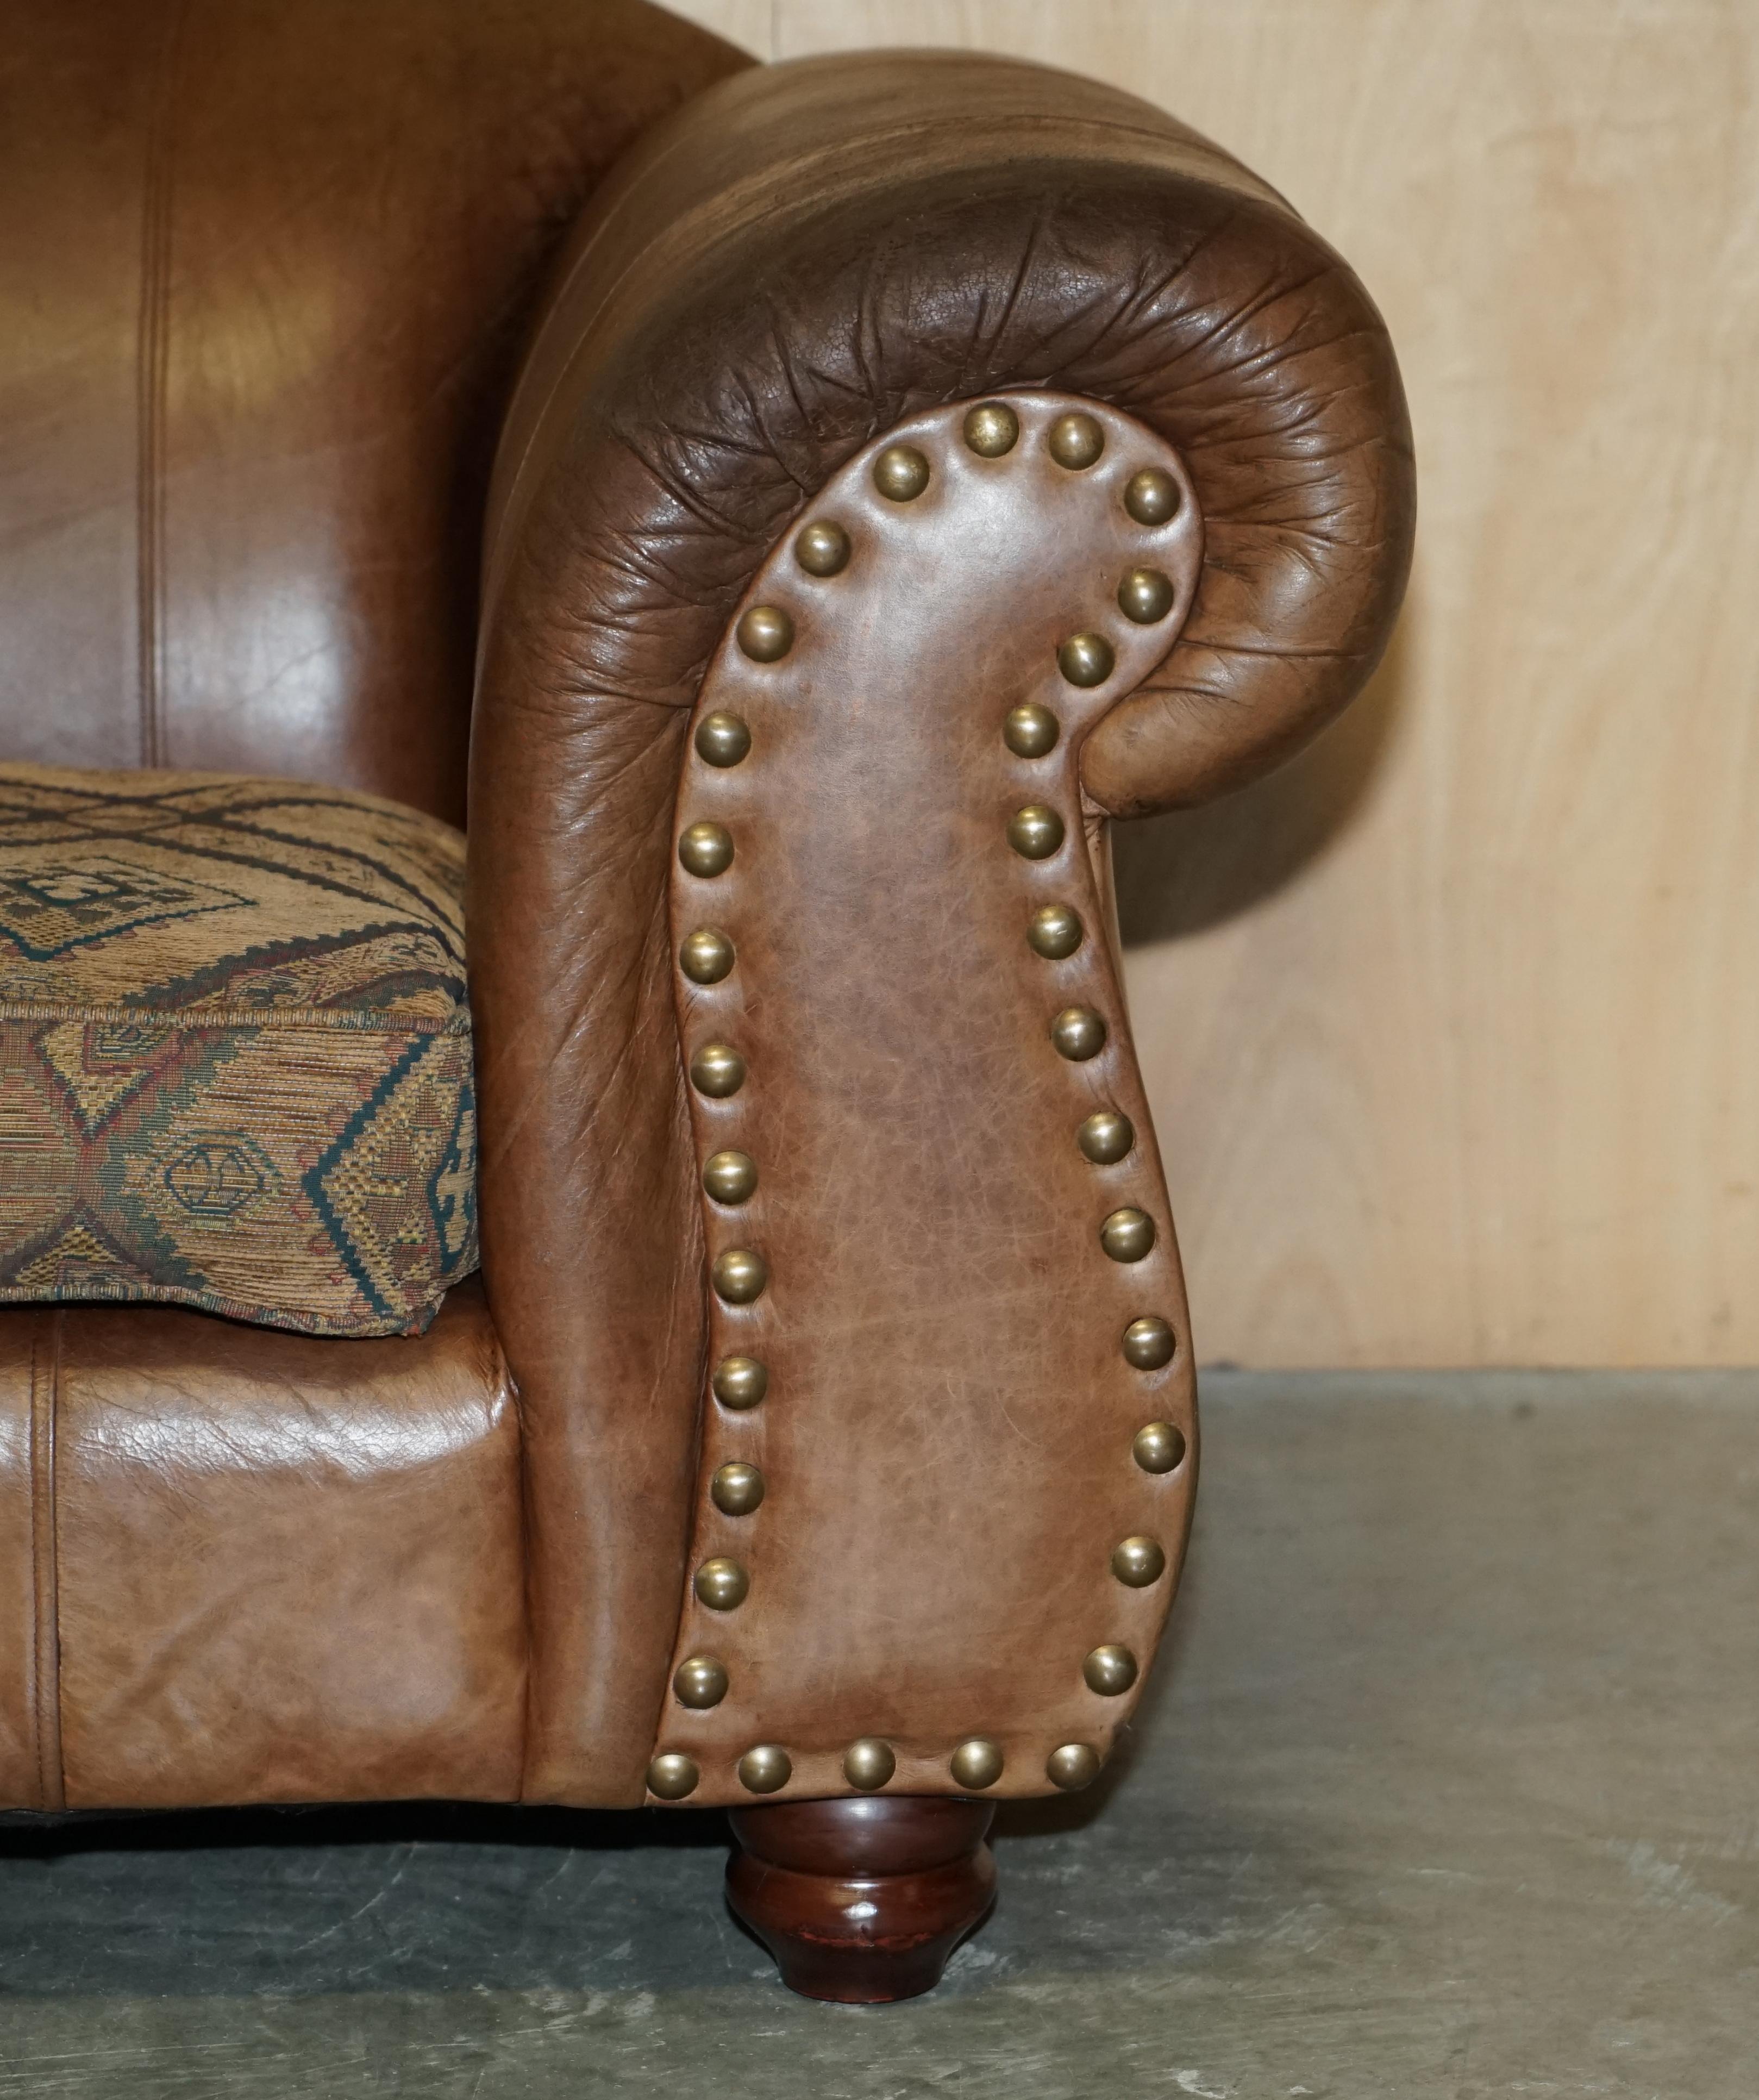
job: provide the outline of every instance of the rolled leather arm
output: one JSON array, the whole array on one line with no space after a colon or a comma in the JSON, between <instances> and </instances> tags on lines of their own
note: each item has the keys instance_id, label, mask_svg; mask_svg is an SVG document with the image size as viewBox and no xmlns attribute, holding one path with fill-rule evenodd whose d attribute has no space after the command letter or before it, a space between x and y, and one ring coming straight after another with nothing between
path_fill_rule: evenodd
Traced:
<instances>
[{"instance_id":1,"label":"rolled leather arm","mask_svg":"<svg viewBox=\"0 0 1759 2100\"><path fill-rule=\"evenodd\" d=\"M535 1679L528 1792L543 1798L637 1800L648 1754L667 1742L673 1665L692 1659L690 1560L703 1549L708 1248L696 1184L708 1125L683 1077L699 1008L678 999L668 897L686 733L734 613L796 519L878 442L953 404L1020 393L1033 431L1068 397L1118 411L1112 443L1162 448L1201 528L1172 647L1082 729L1078 788L1091 810L1122 816L1201 800L1285 757L1344 705L1378 659L1403 589L1414 514L1410 437L1395 365L1382 323L1356 277L1272 192L1223 153L1151 108L1085 81L989 59L914 53L810 62L746 73L704 95L645 141L575 229L509 417L492 497L471 781L471 953L483 1106L483 1246L491 1299L521 1395L530 1456ZM994 1654L968 1663L989 1705L959 1723L955 1630L922 1628L932 1656L917 1712L850 1711L845 1734L919 1738L902 1754L913 1787L960 1783L930 1737L942 1723L1007 1741L1011 1791L1046 1783L1038 1749L1025 1778L1013 1749L1032 1687ZM968 1497L983 1505L982 1458L954 1400L937 1464L974 1470ZM998 1564L1016 1570L1055 1518L1038 1503ZM862 1783L809 1756L813 1791ZM852 1683L830 1626L815 1666ZM918 661L920 678L959 681L959 664ZM770 1711L792 1710L774 1657ZM730 1776L694 1798L739 1798ZM792 879L820 880L805 848Z\"/></svg>"}]
</instances>

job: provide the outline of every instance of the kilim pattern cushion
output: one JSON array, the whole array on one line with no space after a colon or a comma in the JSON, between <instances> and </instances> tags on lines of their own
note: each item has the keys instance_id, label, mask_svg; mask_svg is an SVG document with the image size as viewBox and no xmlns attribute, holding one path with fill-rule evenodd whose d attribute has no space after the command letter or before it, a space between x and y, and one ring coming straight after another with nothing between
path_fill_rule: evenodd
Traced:
<instances>
[{"instance_id":1,"label":"kilim pattern cushion","mask_svg":"<svg viewBox=\"0 0 1759 2100\"><path fill-rule=\"evenodd\" d=\"M476 1267L474 1105L462 934L463 838L439 821L368 796L277 780L167 772L102 773L0 765L0 1300L158 1299L315 1334L365 1335L425 1328L447 1288Z\"/></svg>"}]
</instances>

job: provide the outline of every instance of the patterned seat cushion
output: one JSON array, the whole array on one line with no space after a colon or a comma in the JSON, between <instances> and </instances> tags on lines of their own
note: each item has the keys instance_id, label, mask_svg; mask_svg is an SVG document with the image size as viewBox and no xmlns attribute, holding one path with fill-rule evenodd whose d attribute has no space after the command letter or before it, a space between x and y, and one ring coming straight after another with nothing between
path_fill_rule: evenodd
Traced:
<instances>
[{"instance_id":1,"label":"patterned seat cushion","mask_svg":"<svg viewBox=\"0 0 1759 2100\"><path fill-rule=\"evenodd\" d=\"M373 796L277 780L170 772L103 773L0 765L0 1301L159 1299L309 1333L361 1335L425 1328L447 1288L476 1267L474 1112L462 935L463 838L442 823Z\"/></svg>"}]
</instances>

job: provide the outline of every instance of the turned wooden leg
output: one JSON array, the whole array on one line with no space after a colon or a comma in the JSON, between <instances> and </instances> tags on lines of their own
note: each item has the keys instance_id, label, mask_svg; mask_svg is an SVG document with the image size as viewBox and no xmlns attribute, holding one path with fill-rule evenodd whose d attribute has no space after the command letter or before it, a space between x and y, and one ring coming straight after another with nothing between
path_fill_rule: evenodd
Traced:
<instances>
[{"instance_id":1,"label":"turned wooden leg","mask_svg":"<svg viewBox=\"0 0 1759 2100\"><path fill-rule=\"evenodd\" d=\"M810 1997L850 2003L881 2003L910 1997L933 1988L953 1948L985 1917L994 1900L996 1868L985 1839L994 1806L967 1800L910 1797L819 1800L736 1809L730 1816L736 1842L726 1877L731 1908L770 1949L789 1988Z\"/></svg>"}]
</instances>

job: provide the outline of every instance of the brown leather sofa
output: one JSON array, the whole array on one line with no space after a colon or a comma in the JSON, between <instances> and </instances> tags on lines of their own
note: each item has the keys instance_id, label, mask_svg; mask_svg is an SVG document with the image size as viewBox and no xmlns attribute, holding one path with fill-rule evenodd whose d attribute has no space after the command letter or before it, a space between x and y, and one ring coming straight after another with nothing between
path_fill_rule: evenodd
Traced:
<instances>
[{"instance_id":1,"label":"brown leather sofa","mask_svg":"<svg viewBox=\"0 0 1759 2100\"><path fill-rule=\"evenodd\" d=\"M860 2000L924 1989L990 1900L989 1804L1089 1780L1131 1713L1177 1579L1197 1465L1191 1348L1172 1225L1122 1000L1107 858L1107 821L1199 802L1278 761L1341 709L1378 659L1403 588L1414 515L1410 434L1386 332L1353 274L1265 183L1159 111L1087 82L996 59L904 52L767 68L632 0L19 0L0 58L0 758L246 770L364 788L462 823L469 792L469 963L481 1105L482 1270L419 1339L321 1340L164 1308L51 1305L0 1313L0 1805L42 1811L420 1797L735 1807L732 1899L804 1991Z\"/></svg>"}]
</instances>

